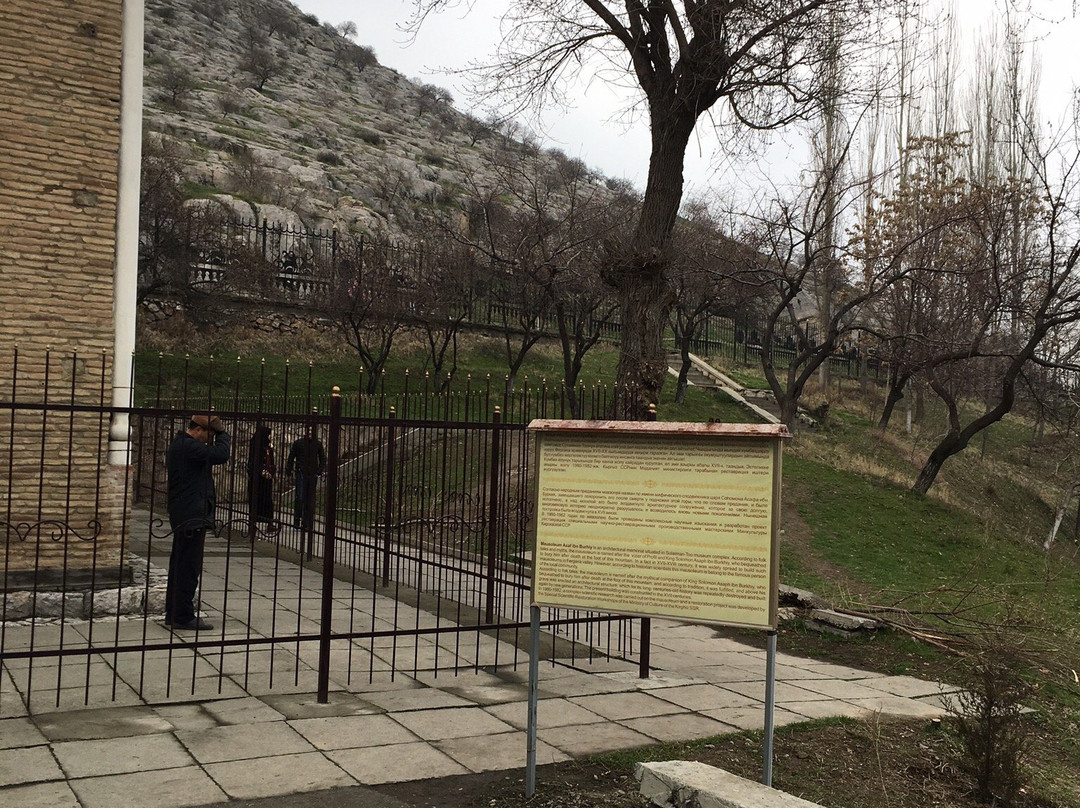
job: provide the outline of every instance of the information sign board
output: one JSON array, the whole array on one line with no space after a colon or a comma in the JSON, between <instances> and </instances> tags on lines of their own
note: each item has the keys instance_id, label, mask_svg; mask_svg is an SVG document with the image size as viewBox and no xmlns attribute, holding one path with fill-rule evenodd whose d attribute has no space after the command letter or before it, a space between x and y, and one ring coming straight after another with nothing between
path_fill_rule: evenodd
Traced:
<instances>
[{"instance_id":1,"label":"information sign board","mask_svg":"<svg viewBox=\"0 0 1080 808\"><path fill-rule=\"evenodd\" d=\"M529 424L535 439L533 594L534 604L655 617L670 617L738 626L776 629L778 580L777 546L782 440L790 436L784 427L775 425L689 424L544 420Z\"/></svg>"}]
</instances>

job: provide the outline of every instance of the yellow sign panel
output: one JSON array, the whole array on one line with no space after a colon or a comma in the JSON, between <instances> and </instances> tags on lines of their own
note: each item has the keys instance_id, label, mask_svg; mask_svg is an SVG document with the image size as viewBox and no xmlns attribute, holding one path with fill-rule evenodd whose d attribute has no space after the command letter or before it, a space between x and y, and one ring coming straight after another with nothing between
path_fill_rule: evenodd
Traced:
<instances>
[{"instance_id":1,"label":"yellow sign panel","mask_svg":"<svg viewBox=\"0 0 1080 808\"><path fill-rule=\"evenodd\" d=\"M775 628L776 616L776 526L781 434L733 434L717 427L682 435L667 425L648 425L667 428L653 432L643 425L625 433L553 428L537 432L537 456L533 599L537 604L651 616L665 616L736 625Z\"/></svg>"}]
</instances>

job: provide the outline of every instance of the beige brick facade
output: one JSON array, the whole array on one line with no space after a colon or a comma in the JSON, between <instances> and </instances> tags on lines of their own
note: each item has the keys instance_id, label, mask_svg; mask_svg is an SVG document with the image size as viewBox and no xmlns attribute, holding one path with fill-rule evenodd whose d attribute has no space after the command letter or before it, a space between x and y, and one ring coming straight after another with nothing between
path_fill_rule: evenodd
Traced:
<instances>
[{"instance_id":1,"label":"beige brick facade","mask_svg":"<svg viewBox=\"0 0 1080 808\"><path fill-rule=\"evenodd\" d=\"M0 346L0 402L12 401L14 357L18 349L17 401L44 402L58 403L106 404L110 403L120 128L122 0L4 0L0 5ZM123 474L107 466L107 414L0 410L0 518L6 525L0 571L88 567L92 563L114 563L118 558L119 519L123 506ZM71 527L78 537L53 525L33 527L51 521Z\"/></svg>"}]
</instances>

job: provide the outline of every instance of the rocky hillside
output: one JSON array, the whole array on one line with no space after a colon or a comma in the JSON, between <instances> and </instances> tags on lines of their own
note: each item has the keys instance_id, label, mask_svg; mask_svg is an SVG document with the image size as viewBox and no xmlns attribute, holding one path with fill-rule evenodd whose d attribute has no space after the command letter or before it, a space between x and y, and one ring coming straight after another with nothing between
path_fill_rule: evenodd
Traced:
<instances>
[{"instance_id":1,"label":"rocky hillside","mask_svg":"<svg viewBox=\"0 0 1080 808\"><path fill-rule=\"evenodd\" d=\"M322 22L282 0L146 0L144 111L149 137L179 145L191 195L216 198L245 216L291 224L394 236L407 232L410 223L424 207L452 208L473 180L483 182L482 152L498 143L536 153L536 144L514 138L508 127L484 123L455 109L448 93L438 87L413 83L394 70L379 64L373 51L353 39L352 30ZM556 153L546 159L567 159Z\"/></svg>"}]
</instances>

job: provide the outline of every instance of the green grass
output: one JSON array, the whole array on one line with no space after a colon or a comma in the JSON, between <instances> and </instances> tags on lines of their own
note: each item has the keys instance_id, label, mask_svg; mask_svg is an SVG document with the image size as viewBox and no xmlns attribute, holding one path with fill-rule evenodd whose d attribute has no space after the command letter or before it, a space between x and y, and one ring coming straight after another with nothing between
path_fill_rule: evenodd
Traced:
<instances>
[{"instance_id":1,"label":"green grass","mask_svg":"<svg viewBox=\"0 0 1080 808\"><path fill-rule=\"evenodd\" d=\"M260 394L270 407L279 396L322 401L336 385L345 396L353 396L367 386L358 360L351 357L315 360L301 356L256 358L241 356L227 345L206 346L214 354L200 357L175 353L137 352L135 359L135 403L183 408L210 406L220 410L233 409L233 401L246 402ZM477 342L461 352L452 390L491 391L491 401L500 404L507 377L505 356L502 346L494 341ZM701 422L712 420L748 422L750 417L726 398L698 388L688 388L684 403L676 405L674 383L665 387L658 408L658 420ZM435 381L425 378L429 361L422 351L403 351L391 356L378 390L392 398L433 388ZM557 390L562 381L562 356L549 346L532 350L515 381L515 391ZM579 381L585 388L586 401L596 392L609 395L614 382L617 351L607 346L599 346L587 355Z\"/></svg>"}]
</instances>

